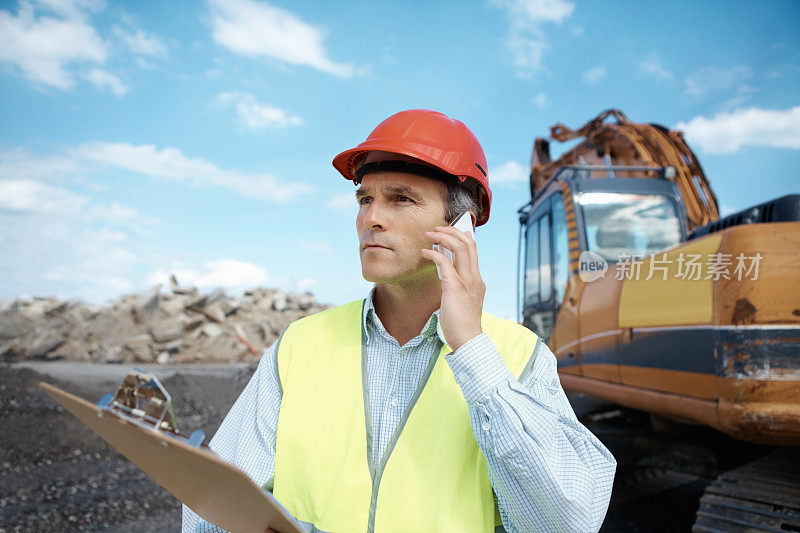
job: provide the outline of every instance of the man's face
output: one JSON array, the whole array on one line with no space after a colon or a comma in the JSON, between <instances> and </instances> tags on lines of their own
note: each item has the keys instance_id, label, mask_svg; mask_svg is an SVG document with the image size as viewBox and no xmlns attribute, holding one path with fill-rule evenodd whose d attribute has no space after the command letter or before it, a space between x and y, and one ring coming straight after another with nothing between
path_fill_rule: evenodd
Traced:
<instances>
[{"instance_id":1,"label":"man's face","mask_svg":"<svg viewBox=\"0 0 800 533\"><path fill-rule=\"evenodd\" d=\"M430 248L430 243L425 236L425 231L432 231L435 226L446 225L444 196L445 185L439 181L403 172L377 172L365 175L356 194L359 206L356 225L360 243L360 255L363 277L368 281L382 283L400 283L419 280L435 274L435 264L422 256L420 252L423 248Z\"/></svg>"}]
</instances>

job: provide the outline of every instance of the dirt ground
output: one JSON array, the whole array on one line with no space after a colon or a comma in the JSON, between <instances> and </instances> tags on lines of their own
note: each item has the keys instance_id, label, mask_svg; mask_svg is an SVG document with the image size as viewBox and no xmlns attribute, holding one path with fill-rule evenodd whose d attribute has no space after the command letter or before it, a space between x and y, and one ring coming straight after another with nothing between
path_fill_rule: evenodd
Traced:
<instances>
[{"instance_id":1,"label":"dirt ground","mask_svg":"<svg viewBox=\"0 0 800 533\"><path fill-rule=\"evenodd\" d=\"M3 364L0 372L0 530L11 531L97 530L106 528L116 531L178 531L180 527L180 503L151 479L43 393L36 385L43 380L93 401L116 389L108 380L76 382L41 375L28 368L13 368ZM179 426L188 430L203 429L210 438L254 371L254 367L232 367L216 375L177 373L161 381L172 396ZM114 365L123 376L128 369Z\"/></svg>"},{"instance_id":2,"label":"dirt ground","mask_svg":"<svg viewBox=\"0 0 800 533\"><path fill-rule=\"evenodd\" d=\"M115 388L129 368L119 365L53 366L43 363L32 368L0 364L0 533L22 531L84 530L141 531L180 531L180 503L43 393L37 385L42 379L94 402ZM582 421L608 446L619 462L611 504L602 532L689 531L701 494L721 470L734 466L765 451L761 448L744 446L715 433L699 429L666 438L653 432L647 415L586 405L578 397L573 404ZM174 367L157 374L173 398L178 424L186 432L202 428L210 439L254 370L254 364L204 369Z\"/></svg>"}]
</instances>

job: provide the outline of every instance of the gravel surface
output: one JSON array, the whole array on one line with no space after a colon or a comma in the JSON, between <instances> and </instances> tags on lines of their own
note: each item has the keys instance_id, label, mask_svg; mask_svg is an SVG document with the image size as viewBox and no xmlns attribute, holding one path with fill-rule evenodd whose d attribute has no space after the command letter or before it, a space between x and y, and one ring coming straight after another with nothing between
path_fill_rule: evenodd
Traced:
<instances>
[{"instance_id":1,"label":"gravel surface","mask_svg":"<svg viewBox=\"0 0 800 533\"><path fill-rule=\"evenodd\" d=\"M96 530L109 528L115 531L176 531L180 529L180 503L171 495L42 392L37 385L43 380L93 401L107 392L115 392L105 383L109 365L97 365L99 381L84 367L84 382L79 384L42 375L28 368L12 368L2 364L0 371L0 531ZM245 385L255 367L239 367L222 368L216 374L174 372L161 381L173 397L178 425L186 430L203 429L209 437L216 431L224 416ZM127 368L116 367L124 376Z\"/></svg>"},{"instance_id":2,"label":"gravel surface","mask_svg":"<svg viewBox=\"0 0 800 533\"><path fill-rule=\"evenodd\" d=\"M94 402L107 392L114 392L128 366L94 364L0 364L0 532L69 530L156 531L180 531L180 503L45 394L37 386L42 379ZM597 404L582 396L570 397L580 419L607 445L619 462L611 503L602 532L689 531L703 490L721 472L765 453L769 449L745 445L705 428L677 428L673 433L653 432L648 415ZM242 364L235 366L188 366L154 367L156 374L173 397L178 424L185 433L202 428L210 439L256 367Z\"/></svg>"}]
</instances>

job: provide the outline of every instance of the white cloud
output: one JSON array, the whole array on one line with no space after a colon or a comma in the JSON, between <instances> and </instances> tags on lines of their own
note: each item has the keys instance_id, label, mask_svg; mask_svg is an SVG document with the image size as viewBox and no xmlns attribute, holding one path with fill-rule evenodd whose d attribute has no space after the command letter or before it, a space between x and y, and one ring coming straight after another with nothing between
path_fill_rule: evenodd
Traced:
<instances>
[{"instance_id":1,"label":"white cloud","mask_svg":"<svg viewBox=\"0 0 800 533\"><path fill-rule=\"evenodd\" d=\"M547 23L560 24L571 15L575 7L574 3L564 0L490 0L490 3L504 10L510 22L510 28L506 43L507 47L511 53L512 61L520 77L527 78L534 76L544 70L544 57L551 48L546 34L543 29L543 25Z\"/></svg>"},{"instance_id":2,"label":"white cloud","mask_svg":"<svg viewBox=\"0 0 800 533\"><path fill-rule=\"evenodd\" d=\"M599 65L591 68L583 73L582 73L581 77L584 82L591 85L596 85L607 76L606 69L603 65Z\"/></svg>"},{"instance_id":3,"label":"white cloud","mask_svg":"<svg viewBox=\"0 0 800 533\"><path fill-rule=\"evenodd\" d=\"M575 7L574 3L562 0L491 0L494 4L507 9L517 15L525 19L525 22L536 24L543 22L549 22L560 23L571 15Z\"/></svg>"},{"instance_id":4,"label":"white cloud","mask_svg":"<svg viewBox=\"0 0 800 533\"><path fill-rule=\"evenodd\" d=\"M657 55L652 54L638 63L638 70L641 75L649 76L658 80L664 80L673 78L673 73L667 70L661 63Z\"/></svg>"},{"instance_id":5,"label":"white cloud","mask_svg":"<svg viewBox=\"0 0 800 533\"><path fill-rule=\"evenodd\" d=\"M32 3L52 12L70 18L75 18L87 15L90 12L99 12L106 8L106 4L104 0L33 0Z\"/></svg>"},{"instance_id":6,"label":"white cloud","mask_svg":"<svg viewBox=\"0 0 800 533\"><path fill-rule=\"evenodd\" d=\"M270 128L282 128L298 126L303 124L302 119L279 108L266 103L258 102L253 95L237 92L224 92L217 95L217 101L226 106L234 106L237 112L240 124L251 130Z\"/></svg>"},{"instance_id":7,"label":"white cloud","mask_svg":"<svg viewBox=\"0 0 800 533\"><path fill-rule=\"evenodd\" d=\"M42 213L10 214L0 211L0 223L5 227L13 227L13 231L6 232L0 242L0 254L4 259L0 265L0 293L10 296L22 293L41 295L55 294L63 298L76 297L98 302L133 288L131 280L137 278L143 255L133 250L127 230L117 230L97 225L85 217L73 217L63 213Z\"/></svg>"},{"instance_id":8,"label":"white cloud","mask_svg":"<svg viewBox=\"0 0 800 533\"><path fill-rule=\"evenodd\" d=\"M748 66L742 65L739 65L728 68L712 67L706 67L698 69L688 76L685 81L685 92L692 96L701 96L710 93L724 91L734 89L749 91L750 89L747 85L747 81L752 77L752 73Z\"/></svg>"},{"instance_id":9,"label":"white cloud","mask_svg":"<svg viewBox=\"0 0 800 533\"><path fill-rule=\"evenodd\" d=\"M0 151L0 227L4 228L0 243L0 294L12 296L22 293L37 294L56 294L62 297L78 297L99 301L132 288L131 280L138 276L142 254L135 251L129 237L143 224L156 223L155 219L142 215L135 208L117 203L103 204L57 181L63 181L79 167L75 161L49 156L38 157L18 149Z\"/></svg>"},{"instance_id":10,"label":"white cloud","mask_svg":"<svg viewBox=\"0 0 800 533\"><path fill-rule=\"evenodd\" d=\"M65 217L90 223L99 221L116 223L123 222L134 222L148 224L159 223L158 219L141 214L137 209L114 202L108 205L92 203L90 197L75 192L66 187L28 179L8 179L7 175L0 172L0 211L18 216L32 214Z\"/></svg>"},{"instance_id":11,"label":"white cloud","mask_svg":"<svg viewBox=\"0 0 800 533\"><path fill-rule=\"evenodd\" d=\"M751 145L795 149L800 149L800 106L784 110L771 110L755 108L741 109L735 111L719 113L712 118L696 117L687 122L677 123L676 128L684 131L687 139L693 144L710 153L720 154L737 152L742 146Z\"/></svg>"},{"instance_id":12,"label":"white cloud","mask_svg":"<svg viewBox=\"0 0 800 533\"><path fill-rule=\"evenodd\" d=\"M312 278L304 278L299 280L296 284L299 291L303 291L307 290L317 282Z\"/></svg>"},{"instance_id":13,"label":"white cloud","mask_svg":"<svg viewBox=\"0 0 800 533\"><path fill-rule=\"evenodd\" d=\"M331 195L326 205L330 208L336 210L348 210L353 209L354 211L357 205L354 190L346 193L339 193Z\"/></svg>"},{"instance_id":14,"label":"white cloud","mask_svg":"<svg viewBox=\"0 0 800 533\"><path fill-rule=\"evenodd\" d=\"M769 66L766 70L765 73L766 78L771 79L777 79L782 77L785 75L791 75L800 72L800 64L790 63L780 63Z\"/></svg>"},{"instance_id":15,"label":"white cloud","mask_svg":"<svg viewBox=\"0 0 800 533\"><path fill-rule=\"evenodd\" d=\"M236 53L248 56L274 59L295 65L305 66L346 79L356 74L357 68L352 64L335 62L329 58L322 41L326 31L302 20L289 11L272 5L268 3L251 0L209 0L213 38L216 43Z\"/></svg>"},{"instance_id":16,"label":"white cloud","mask_svg":"<svg viewBox=\"0 0 800 533\"><path fill-rule=\"evenodd\" d=\"M134 222L140 224L157 224L161 222L158 218L149 216L143 214L133 207L123 205L113 201L110 205L95 205L86 211L90 217L109 222L119 223L122 222Z\"/></svg>"},{"instance_id":17,"label":"white cloud","mask_svg":"<svg viewBox=\"0 0 800 533\"><path fill-rule=\"evenodd\" d=\"M78 213L90 202L87 197L77 194L65 188L27 179L11 179L0 181L0 210L41 213L41 214Z\"/></svg>"},{"instance_id":18,"label":"white cloud","mask_svg":"<svg viewBox=\"0 0 800 533\"><path fill-rule=\"evenodd\" d=\"M75 170L77 164L74 159L61 156L46 156L34 155L23 149L18 148L8 149L0 147L0 176L9 179L19 179L50 180L58 176L62 176Z\"/></svg>"},{"instance_id":19,"label":"white cloud","mask_svg":"<svg viewBox=\"0 0 800 533\"><path fill-rule=\"evenodd\" d=\"M52 0L47 2L39 2L36 10L31 2L20 1L16 16L5 10L0 10L0 60L15 65L24 77L34 82L60 89L71 89L74 85L74 74L70 68L76 64L102 64L106 59L106 46L94 28L89 24L87 11L100 9L100 4L62 0ZM58 16L42 15L41 10Z\"/></svg>"},{"instance_id":20,"label":"white cloud","mask_svg":"<svg viewBox=\"0 0 800 533\"><path fill-rule=\"evenodd\" d=\"M301 243L301 248L313 251L323 255L333 255L334 250L331 244L327 242L317 241L308 241Z\"/></svg>"},{"instance_id":21,"label":"white cloud","mask_svg":"<svg viewBox=\"0 0 800 533\"><path fill-rule=\"evenodd\" d=\"M109 88L116 96L120 96L126 93L129 89L121 80L114 75L102 69L94 68L86 74L86 79L99 88Z\"/></svg>"},{"instance_id":22,"label":"white cloud","mask_svg":"<svg viewBox=\"0 0 800 533\"><path fill-rule=\"evenodd\" d=\"M202 268L191 268L176 263L170 268L160 268L150 276L149 281L152 284L162 283L167 285L170 275L174 274L181 285L196 286L200 288L213 289L217 288L242 290L258 286L263 286L276 282L268 274L265 268L250 263L232 259L222 259L206 262Z\"/></svg>"},{"instance_id":23,"label":"white cloud","mask_svg":"<svg viewBox=\"0 0 800 533\"><path fill-rule=\"evenodd\" d=\"M230 189L243 196L279 202L288 201L300 195L315 191L314 187L308 184L299 182L290 182L268 173L247 173L236 170L222 169L201 158L189 158L176 148L157 149L154 145L134 145L127 143L91 142L79 146L71 151L76 158L98 162L108 166L120 168L159 178L199 184L209 184Z\"/></svg>"},{"instance_id":24,"label":"white cloud","mask_svg":"<svg viewBox=\"0 0 800 533\"><path fill-rule=\"evenodd\" d=\"M527 181L529 178L529 170L518 162L511 160L496 167L490 169L490 179L492 183L515 183Z\"/></svg>"},{"instance_id":25,"label":"white cloud","mask_svg":"<svg viewBox=\"0 0 800 533\"><path fill-rule=\"evenodd\" d=\"M147 33L139 28L124 28L120 26L116 26L112 29L112 33L124 43L130 50L133 54L163 58L167 56L167 49L158 37L152 34Z\"/></svg>"},{"instance_id":26,"label":"white cloud","mask_svg":"<svg viewBox=\"0 0 800 533\"><path fill-rule=\"evenodd\" d=\"M133 58L134 63L141 68L145 70L151 70L155 68L155 64L141 56L138 56Z\"/></svg>"},{"instance_id":27,"label":"white cloud","mask_svg":"<svg viewBox=\"0 0 800 533\"><path fill-rule=\"evenodd\" d=\"M546 94L542 92L539 92L532 100L532 101L537 107L542 108L546 107L548 103L548 99Z\"/></svg>"}]
</instances>

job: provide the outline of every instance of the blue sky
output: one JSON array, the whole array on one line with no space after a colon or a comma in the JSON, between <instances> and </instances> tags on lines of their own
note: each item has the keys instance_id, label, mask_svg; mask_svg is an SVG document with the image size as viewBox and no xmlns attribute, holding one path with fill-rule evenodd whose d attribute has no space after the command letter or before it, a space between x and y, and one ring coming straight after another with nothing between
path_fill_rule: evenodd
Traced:
<instances>
[{"instance_id":1,"label":"blue sky","mask_svg":"<svg viewBox=\"0 0 800 533\"><path fill-rule=\"evenodd\" d=\"M800 192L800 2L574 2L563 0L491 0L483 2L302 2L239 0L196 2L104 2L97 0L0 1L0 297L55 295L101 302L122 293L146 289L175 271L182 282L224 288L233 294L256 284L312 292L323 302L338 304L362 297L371 286L360 277L352 184L342 179L329 163L338 152L356 145L386 116L407 108L434 108L466 123L484 145L494 194L491 221L476 233L482 272L488 287L485 309L502 317L514 318L518 207L528 201L527 167L534 137L546 135L557 121L576 128L610 106L620 108L633 120L681 128L697 154L726 213L781 195Z\"/></svg>"}]
</instances>

